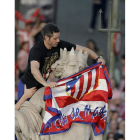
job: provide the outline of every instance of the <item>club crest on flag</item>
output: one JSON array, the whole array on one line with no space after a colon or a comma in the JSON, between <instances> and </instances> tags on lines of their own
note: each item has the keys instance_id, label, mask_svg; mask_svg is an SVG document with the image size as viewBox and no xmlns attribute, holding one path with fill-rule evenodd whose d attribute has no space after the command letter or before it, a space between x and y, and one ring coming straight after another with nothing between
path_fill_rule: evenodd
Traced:
<instances>
[{"instance_id":1,"label":"club crest on flag","mask_svg":"<svg viewBox=\"0 0 140 140\"><path fill-rule=\"evenodd\" d=\"M66 88L66 90L65 90L68 95L73 98L77 100L79 100L75 98L77 94L78 91L80 90L78 84L79 84L80 79L82 75L79 75L75 77L70 81L65 84ZM76 87L77 85L78 87ZM77 90L76 91L76 89L77 89ZM76 94L76 95L75 96L75 94Z\"/></svg>"}]
</instances>

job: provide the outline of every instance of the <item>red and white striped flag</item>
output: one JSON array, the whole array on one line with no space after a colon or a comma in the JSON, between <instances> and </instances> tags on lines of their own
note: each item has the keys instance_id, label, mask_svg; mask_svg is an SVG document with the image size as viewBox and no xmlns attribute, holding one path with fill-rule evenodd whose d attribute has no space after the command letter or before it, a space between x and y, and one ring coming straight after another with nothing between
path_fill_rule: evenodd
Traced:
<instances>
[{"instance_id":1,"label":"red and white striped flag","mask_svg":"<svg viewBox=\"0 0 140 140\"><path fill-rule=\"evenodd\" d=\"M91 124L95 135L96 136L103 133L105 128L105 123L107 114L108 104L108 99L112 99L112 92L110 83L110 79L107 71L106 66L102 67L100 62L96 64L91 66L82 71L75 74L69 77L62 79L57 82L57 87L53 88L46 87L44 93L44 99L46 103L45 108L45 113L42 126L40 131L40 135L47 135L59 133L69 130L72 122L75 122L87 124Z\"/></svg>"}]
</instances>

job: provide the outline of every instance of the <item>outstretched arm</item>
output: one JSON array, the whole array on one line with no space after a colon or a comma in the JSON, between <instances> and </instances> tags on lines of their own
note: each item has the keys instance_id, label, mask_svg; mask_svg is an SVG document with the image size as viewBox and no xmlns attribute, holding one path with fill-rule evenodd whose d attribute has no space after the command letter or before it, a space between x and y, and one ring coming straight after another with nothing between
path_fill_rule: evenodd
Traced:
<instances>
[{"instance_id":1,"label":"outstretched arm","mask_svg":"<svg viewBox=\"0 0 140 140\"><path fill-rule=\"evenodd\" d=\"M85 47L78 45L76 45L76 51L78 51L83 50L81 51L86 52L87 51L92 58L96 60L98 56L95 52ZM105 65L105 60L103 58L99 58L97 62L102 62L102 65Z\"/></svg>"},{"instance_id":2,"label":"outstretched arm","mask_svg":"<svg viewBox=\"0 0 140 140\"><path fill-rule=\"evenodd\" d=\"M42 76L39 70L39 66L40 66L39 62L35 61L31 61L31 72L36 80L44 86L47 87L48 86L52 88L57 86L56 82L47 83L43 77Z\"/></svg>"},{"instance_id":3,"label":"outstretched arm","mask_svg":"<svg viewBox=\"0 0 140 140\"><path fill-rule=\"evenodd\" d=\"M16 102L15 109L18 110L19 110L21 105L29 98L33 96L37 89L35 88L37 87L35 87L28 89L26 88L26 84L24 87L24 94L23 95L17 103Z\"/></svg>"},{"instance_id":4,"label":"outstretched arm","mask_svg":"<svg viewBox=\"0 0 140 140\"><path fill-rule=\"evenodd\" d=\"M41 23L38 28L34 28L31 33L32 38L33 37L41 31L42 31L43 26L44 28L45 23Z\"/></svg>"},{"instance_id":5,"label":"outstretched arm","mask_svg":"<svg viewBox=\"0 0 140 140\"><path fill-rule=\"evenodd\" d=\"M37 29L38 28L40 23L40 19L38 15L35 22L34 26L33 24L33 29Z\"/></svg>"}]
</instances>

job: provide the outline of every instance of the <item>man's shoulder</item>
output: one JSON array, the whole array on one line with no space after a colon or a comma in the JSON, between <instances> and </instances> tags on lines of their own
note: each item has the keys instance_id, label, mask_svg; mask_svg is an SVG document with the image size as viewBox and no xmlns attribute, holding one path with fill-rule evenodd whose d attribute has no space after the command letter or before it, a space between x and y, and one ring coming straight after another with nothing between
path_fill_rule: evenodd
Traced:
<instances>
[{"instance_id":1,"label":"man's shoulder","mask_svg":"<svg viewBox=\"0 0 140 140\"><path fill-rule=\"evenodd\" d=\"M44 45L44 44L43 40L39 40L41 41L36 42L33 47L32 47L30 51L36 50L40 50L43 49Z\"/></svg>"},{"instance_id":2,"label":"man's shoulder","mask_svg":"<svg viewBox=\"0 0 140 140\"><path fill-rule=\"evenodd\" d=\"M57 44L61 46L68 45L72 44L73 46L73 44L67 41L61 40L59 40L61 41Z\"/></svg>"},{"instance_id":3,"label":"man's shoulder","mask_svg":"<svg viewBox=\"0 0 140 140\"><path fill-rule=\"evenodd\" d=\"M33 47L40 47L44 46L44 42L45 41L41 40L37 42L36 42Z\"/></svg>"},{"instance_id":4,"label":"man's shoulder","mask_svg":"<svg viewBox=\"0 0 140 140\"><path fill-rule=\"evenodd\" d=\"M66 42L69 43L68 41L60 40L59 44L60 43Z\"/></svg>"},{"instance_id":5,"label":"man's shoulder","mask_svg":"<svg viewBox=\"0 0 140 140\"><path fill-rule=\"evenodd\" d=\"M61 39L58 45L58 47L63 48L61 49L67 48L68 51L70 51L73 46L75 50L76 48L76 44L75 44L62 40Z\"/></svg>"}]
</instances>

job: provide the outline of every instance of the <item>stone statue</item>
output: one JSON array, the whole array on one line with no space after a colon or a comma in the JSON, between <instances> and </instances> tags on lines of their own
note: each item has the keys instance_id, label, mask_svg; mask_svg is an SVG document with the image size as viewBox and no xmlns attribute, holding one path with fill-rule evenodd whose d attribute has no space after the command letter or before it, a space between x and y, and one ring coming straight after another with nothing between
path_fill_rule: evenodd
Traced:
<instances>
[{"instance_id":1,"label":"stone statue","mask_svg":"<svg viewBox=\"0 0 140 140\"><path fill-rule=\"evenodd\" d=\"M93 140L91 139L98 140L102 140L102 135L96 136L95 138L91 125L85 124L73 123L71 127L68 131L62 133L50 135L38 136L40 131L43 120L45 109L45 101L43 100L44 92L45 87L41 87L31 98L30 101L25 101L21 106L20 110L15 110L15 132L18 140L78 140L76 139L83 140ZM63 52L62 48L60 51L60 59L55 62L51 67L53 71L53 75L58 78L61 79L65 77L67 77L76 73L87 67L87 63L88 53L86 52L82 55L82 50L77 53L75 53L73 47L70 52L67 52L66 47Z\"/></svg>"},{"instance_id":2,"label":"stone statue","mask_svg":"<svg viewBox=\"0 0 140 140\"><path fill-rule=\"evenodd\" d=\"M67 52L66 48L64 48L64 52L61 48L60 51L60 60L56 61L51 67L52 71L53 69L54 75L54 76L60 79L67 77L76 73L82 70L88 66L87 64L88 52L85 52L83 56L82 51L81 49L77 54L75 53L73 47L70 52Z\"/></svg>"},{"instance_id":3,"label":"stone statue","mask_svg":"<svg viewBox=\"0 0 140 140\"><path fill-rule=\"evenodd\" d=\"M15 110L15 129L16 135L18 140L44 140L40 137L38 137L42 123L42 119L44 115L45 100L44 102L43 98L44 92L45 87L44 87L40 89L31 97L30 101L25 101L21 106L20 110ZM46 136L45 140L49 140L49 136Z\"/></svg>"}]
</instances>

